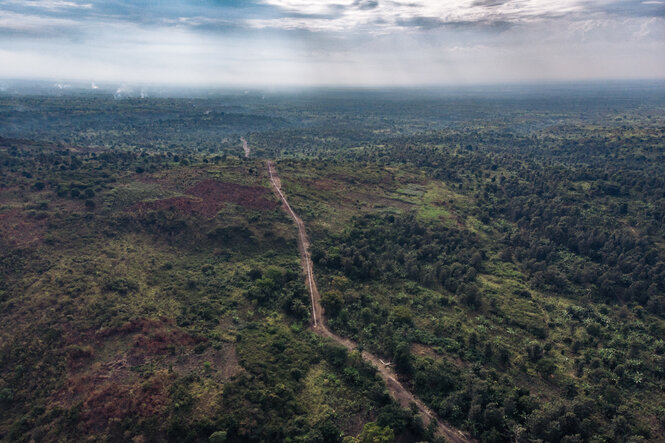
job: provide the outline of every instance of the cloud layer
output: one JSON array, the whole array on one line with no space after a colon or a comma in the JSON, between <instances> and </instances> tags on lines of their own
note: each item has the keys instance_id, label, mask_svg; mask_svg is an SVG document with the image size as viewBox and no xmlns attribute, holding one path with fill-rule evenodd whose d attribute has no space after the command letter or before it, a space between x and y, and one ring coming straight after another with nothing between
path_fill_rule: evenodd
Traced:
<instances>
[{"instance_id":1,"label":"cloud layer","mask_svg":"<svg viewBox=\"0 0 665 443\"><path fill-rule=\"evenodd\" d=\"M665 1L603 0L481 0L207 0L200 1L168 0L161 2L117 0L0 0L0 78L39 78L118 82L165 83L200 85L409 85L618 78L664 78L665 68Z\"/></svg>"}]
</instances>

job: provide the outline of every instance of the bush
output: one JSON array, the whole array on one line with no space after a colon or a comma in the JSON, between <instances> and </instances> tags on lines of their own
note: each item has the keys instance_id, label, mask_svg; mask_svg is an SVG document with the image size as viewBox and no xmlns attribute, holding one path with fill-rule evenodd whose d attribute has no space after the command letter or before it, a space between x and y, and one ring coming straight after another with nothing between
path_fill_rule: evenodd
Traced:
<instances>
[{"instance_id":1,"label":"bush","mask_svg":"<svg viewBox=\"0 0 665 443\"><path fill-rule=\"evenodd\" d=\"M538 362L536 366L538 371L543 378L550 378L556 371L557 367L554 361L548 358L544 358Z\"/></svg>"},{"instance_id":2,"label":"bush","mask_svg":"<svg viewBox=\"0 0 665 443\"><path fill-rule=\"evenodd\" d=\"M357 438L347 437L344 440L345 443L393 443L395 438L393 430L388 427L382 427L374 422L366 423Z\"/></svg>"},{"instance_id":3,"label":"bush","mask_svg":"<svg viewBox=\"0 0 665 443\"><path fill-rule=\"evenodd\" d=\"M4 388L0 390L0 405L9 405L14 399L14 395L13 391L9 388Z\"/></svg>"},{"instance_id":4,"label":"bush","mask_svg":"<svg viewBox=\"0 0 665 443\"><path fill-rule=\"evenodd\" d=\"M130 292L138 290L138 284L131 280L124 278L115 278L117 279L112 279L106 282L104 286L105 290L118 293L124 295Z\"/></svg>"},{"instance_id":5,"label":"bush","mask_svg":"<svg viewBox=\"0 0 665 443\"><path fill-rule=\"evenodd\" d=\"M217 431L210 435L208 439L209 443L223 443L227 440L227 435L226 431Z\"/></svg>"}]
</instances>

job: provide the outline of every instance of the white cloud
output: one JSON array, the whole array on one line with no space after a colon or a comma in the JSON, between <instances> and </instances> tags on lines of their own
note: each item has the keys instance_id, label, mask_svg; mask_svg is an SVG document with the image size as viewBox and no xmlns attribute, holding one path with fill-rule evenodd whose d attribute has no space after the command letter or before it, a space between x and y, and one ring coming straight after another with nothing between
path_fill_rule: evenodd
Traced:
<instances>
[{"instance_id":1,"label":"white cloud","mask_svg":"<svg viewBox=\"0 0 665 443\"><path fill-rule=\"evenodd\" d=\"M17 31L42 31L58 27L70 27L78 25L77 21L70 19L37 15L38 14L27 14L5 11L0 11L0 29L5 29Z\"/></svg>"},{"instance_id":2,"label":"white cloud","mask_svg":"<svg viewBox=\"0 0 665 443\"><path fill-rule=\"evenodd\" d=\"M259 28L296 29L334 32L343 30L352 31L359 29L379 34L401 28L418 27L419 21L425 19L431 23L440 22L444 24L509 22L516 24L563 16L584 11L593 2L580 0L559 0L555 2L547 0L514 0L487 2L480 0L424 0L402 1L378 0L373 8L365 8L362 3L356 1L300 0L264 0L265 4L277 7L286 12L299 15L285 17L254 19L247 20L248 25ZM598 0L594 3L603 3Z\"/></svg>"},{"instance_id":3,"label":"white cloud","mask_svg":"<svg viewBox=\"0 0 665 443\"><path fill-rule=\"evenodd\" d=\"M71 1L59 0L6 0L1 4L10 5L15 5L37 9L54 10L72 8L90 9L93 7L92 3L80 3Z\"/></svg>"},{"instance_id":4,"label":"white cloud","mask_svg":"<svg viewBox=\"0 0 665 443\"><path fill-rule=\"evenodd\" d=\"M104 82L240 85L312 85L316 84L371 85L412 85L568 79L663 77L665 70L665 22L664 18L611 13L602 8L613 2L598 0L562 0L557 2L541 0L335 0L264 0L263 14L237 11L177 10L162 15L162 10L132 10L132 15L115 12L101 15L101 3L94 3L93 13L80 10L90 3L52 0L34 0L21 9L18 0L10 0L16 8L4 10L0 1L0 78L54 78Z\"/></svg>"}]
</instances>

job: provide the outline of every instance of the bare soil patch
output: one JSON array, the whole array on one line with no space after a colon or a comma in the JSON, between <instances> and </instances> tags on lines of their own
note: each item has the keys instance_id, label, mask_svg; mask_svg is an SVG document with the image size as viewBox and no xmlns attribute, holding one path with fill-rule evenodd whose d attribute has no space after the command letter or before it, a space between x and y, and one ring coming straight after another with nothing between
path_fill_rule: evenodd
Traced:
<instances>
[{"instance_id":1,"label":"bare soil patch","mask_svg":"<svg viewBox=\"0 0 665 443\"><path fill-rule=\"evenodd\" d=\"M210 346L202 352L195 352L195 346L207 340L189 334L181 329L170 319L155 319L139 318L117 327L96 331L75 332L71 330L66 331L66 341L70 346L67 354L69 358L66 382L62 388L54 394L54 404L66 408L81 404L79 431L90 434L108 432L113 425L126 417L159 417L167 414L171 406L170 387L180 377L193 373L201 374L206 373L215 383L221 385L242 370L238 362L234 345L230 343L215 347ZM212 369L205 372L205 362L209 362Z\"/></svg>"},{"instance_id":2,"label":"bare soil patch","mask_svg":"<svg viewBox=\"0 0 665 443\"><path fill-rule=\"evenodd\" d=\"M87 378L83 384L87 395L82 404L80 419L80 427L83 432L89 433L93 432L97 433L105 431L112 422L127 417L151 417L163 415L170 402L168 389L174 376L163 371L156 374L147 381L140 384L128 383L119 384L114 381L107 380L100 383L96 378Z\"/></svg>"},{"instance_id":3,"label":"bare soil patch","mask_svg":"<svg viewBox=\"0 0 665 443\"><path fill-rule=\"evenodd\" d=\"M265 197L269 195L268 190L260 186L255 186L241 185L211 180L204 180L196 184L187 190L185 193L196 196L206 201L221 203L230 202L254 209L261 210L272 210L278 207L280 204Z\"/></svg>"},{"instance_id":4,"label":"bare soil patch","mask_svg":"<svg viewBox=\"0 0 665 443\"><path fill-rule=\"evenodd\" d=\"M213 217L223 208L226 203L232 203L256 210L272 210L278 207L278 203L267 198L268 192L264 187L242 185L211 180L204 180L187 189L184 196L151 201L146 201L135 204L129 209L135 212L162 210L173 210L184 214L201 216L207 218Z\"/></svg>"},{"instance_id":5,"label":"bare soil patch","mask_svg":"<svg viewBox=\"0 0 665 443\"><path fill-rule=\"evenodd\" d=\"M437 354L432 348L432 347L416 343L411 346L411 352L415 355L423 357L427 357L437 360L435 359L441 358Z\"/></svg>"},{"instance_id":6,"label":"bare soil patch","mask_svg":"<svg viewBox=\"0 0 665 443\"><path fill-rule=\"evenodd\" d=\"M0 240L8 243L16 247L25 247L42 240L46 229L46 219L38 219L30 217L20 209L12 209L4 212L0 212Z\"/></svg>"}]
</instances>

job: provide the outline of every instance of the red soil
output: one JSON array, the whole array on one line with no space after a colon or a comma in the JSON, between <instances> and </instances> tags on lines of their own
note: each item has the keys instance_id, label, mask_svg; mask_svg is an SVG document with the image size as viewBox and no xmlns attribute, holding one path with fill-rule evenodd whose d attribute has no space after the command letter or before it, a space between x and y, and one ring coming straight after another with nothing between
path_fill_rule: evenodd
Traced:
<instances>
[{"instance_id":1,"label":"red soil","mask_svg":"<svg viewBox=\"0 0 665 443\"><path fill-rule=\"evenodd\" d=\"M204 341L204 339L186 334L179 330L161 330L153 333L148 336L139 333L135 338L133 346L136 350L148 355L165 354L169 352L175 345L182 346L191 346Z\"/></svg>"},{"instance_id":2,"label":"red soil","mask_svg":"<svg viewBox=\"0 0 665 443\"><path fill-rule=\"evenodd\" d=\"M133 334L133 349L130 354L135 353L145 355L157 355L167 353L174 345L181 346L191 346L206 340L203 338L192 336L186 333L173 324L173 322L166 319L159 320L149 319L135 319L119 327L102 331L95 336L99 339L106 338L118 335L126 335Z\"/></svg>"},{"instance_id":3,"label":"red soil","mask_svg":"<svg viewBox=\"0 0 665 443\"><path fill-rule=\"evenodd\" d=\"M210 180L205 180L199 182L184 192L189 196L177 197L152 201L141 202L133 206L133 210L139 212L147 210L174 210L181 213L198 215L208 218L214 217L227 202L238 204L255 210L271 210L277 207L278 203L265 197L268 193L265 188L258 186L250 186L227 183Z\"/></svg>"},{"instance_id":4,"label":"red soil","mask_svg":"<svg viewBox=\"0 0 665 443\"><path fill-rule=\"evenodd\" d=\"M5 212L0 212L0 239L5 241L14 246L20 247L27 246L42 239L46 228L46 219L39 220L27 217L25 213L19 209L13 209Z\"/></svg>"},{"instance_id":5,"label":"red soil","mask_svg":"<svg viewBox=\"0 0 665 443\"><path fill-rule=\"evenodd\" d=\"M159 320L155 319L139 318L127 322L120 326L101 330L95 334L99 339L122 334L128 334L138 332L146 333L156 328L160 328L164 325L172 324L172 322L167 319L163 319Z\"/></svg>"},{"instance_id":6,"label":"red soil","mask_svg":"<svg viewBox=\"0 0 665 443\"><path fill-rule=\"evenodd\" d=\"M186 191L189 194L199 197L205 201L211 201L220 203L231 202L254 209L261 210L272 210L279 206L277 202L267 199L265 195L269 195L268 190L260 186L252 186L240 185L209 180L205 180L198 183Z\"/></svg>"},{"instance_id":7,"label":"red soil","mask_svg":"<svg viewBox=\"0 0 665 443\"><path fill-rule=\"evenodd\" d=\"M170 401L168 389L172 382L173 375L169 375L164 372L155 373L148 381L139 383L117 383L113 380L102 380L96 377L84 379L79 387L87 394L82 404L79 429L86 433L97 433L105 431L113 421L129 416L150 417L162 415Z\"/></svg>"},{"instance_id":8,"label":"red soil","mask_svg":"<svg viewBox=\"0 0 665 443\"><path fill-rule=\"evenodd\" d=\"M79 431L88 434L108 432L115 422L125 417L159 417L165 413L170 402L169 389L175 379L181 374L163 369L157 370L146 380L135 368L153 362L164 368L169 361L176 367L180 360L172 352L177 349L181 357L185 356L183 365L188 365L189 372L201 367L204 358L215 362L219 359L210 348L202 355L193 354L192 347L206 339L193 336L182 330L170 319L150 319L140 318L128 322L120 326L95 332L91 331L76 333L72 330L66 331L67 343L71 343L67 352L69 358L67 379L62 389L54 394L54 402L67 409L80 402L81 408ZM231 366L225 373L236 374ZM231 365L237 365L236 359L231 359ZM226 361L219 361L220 366Z\"/></svg>"}]
</instances>

